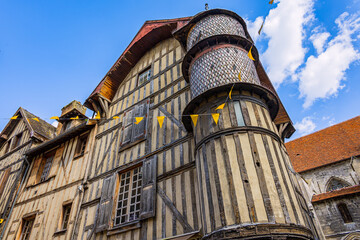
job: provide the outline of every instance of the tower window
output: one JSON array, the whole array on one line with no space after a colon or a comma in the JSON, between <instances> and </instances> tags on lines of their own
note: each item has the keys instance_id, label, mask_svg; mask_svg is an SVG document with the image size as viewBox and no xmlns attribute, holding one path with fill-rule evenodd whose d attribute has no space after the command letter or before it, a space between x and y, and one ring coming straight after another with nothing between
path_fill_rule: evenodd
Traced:
<instances>
[{"instance_id":1,"label":"tower window","mask_svg":"<svg viewBox=\"0 0 360 240\"><path fill-rule=\"evenodd\" d=\"M353 222L352 216L351 215L348 209L346 204L345 203L341 203L337 205L339 211L341 215L344 222L347 223Z\"/></svg>"},{"instance_id":2,"label":"tower window","mask_svg":"<svg viewBox=\"0 0 360 240\"><path fill-rule=\"evenodd\" d=\"M30 238L31 231L34 223L35 217L35 216L29 218L23 219L23 223L21 233L20 239L23 240L29 240Z\"/></svg>"},{"instance_id":3,"label":"tower window","mask_svg":"<svg viewBox=\"0 0 360 240\"><path fill-rule=\"evenodd\" d=\"M141 166L126 172L120 174L120 184L116 209L116 213L114 225L118 225L124 223L133 221L139 219L140 209L141 190L142 184L142 168Z\"/></svg>"},{"instance_id":4,"label":"tower window","mask_svg":"<svg viewBox=\"0 0 360 240\"><path fill-rule=\"evenodd\" d=\"M239 101L234 101L234 108L237 121L238 126L245 126L245 124L241 108L240 103Z\"/></svg>"},{"instance_id":5,"label":"tower window","mask_svg":"<svg viewBox=\"0 0 360 240\"><path fill-rule=\"evenodd\" d=\"M139 86L146 82L150 80L151 76L151 68L149 68L145 70L139 74L138 81L138 86Z\"/></svg>"}]
</instances>

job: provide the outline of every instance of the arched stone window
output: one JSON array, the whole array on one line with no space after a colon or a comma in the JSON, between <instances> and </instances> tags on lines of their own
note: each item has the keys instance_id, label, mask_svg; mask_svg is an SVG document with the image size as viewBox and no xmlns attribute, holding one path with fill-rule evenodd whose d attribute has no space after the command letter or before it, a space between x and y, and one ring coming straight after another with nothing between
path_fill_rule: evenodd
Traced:
<instances>
[{"instance_id":1,"label":"arched stone window","mask_svg":"<svg viewBox=\"0 0 360 240\"><path fill-rule=\"evenodd\" d=\"M353 222L352 216L351 215L348 209L346 204L344 203L341 203L337 204L337 207L342 217L344 222L347 223Z\"/></svg>"},{"instance_id":2,"label":"arched stone window","mask_svg":"<svg viewBox=\"0 0 360 240\"><path fill-rule=\"evenodd\" d=\"M326 192L332 191L346 187L350 186L350 184L343 180L335 177L332 177L328 182L326 191L328 191Z\"/></svg>"}]
</instances>

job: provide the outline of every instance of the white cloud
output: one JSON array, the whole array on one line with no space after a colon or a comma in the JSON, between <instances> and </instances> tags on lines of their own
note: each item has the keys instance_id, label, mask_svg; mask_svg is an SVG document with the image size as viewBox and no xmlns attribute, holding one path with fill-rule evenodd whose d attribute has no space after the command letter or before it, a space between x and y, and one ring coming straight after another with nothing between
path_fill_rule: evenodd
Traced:
<instances>
[{"instance_id":1,"label":"white cloud","mask_svg":"<svg viewBox=\"0 0 360 240\"><path fill-rule=\"evenodd\" d=\"M57 127L58 125L58 121L54 121L52 124L52 126Z\"/></svg>"},{"instance_id":2,"label":"white cloud","mask_svg":"<svg viewBox=\"0 0 360 240\"><path fill-rule=\"evenodd\" d=\"M294 125L296 130L298 130L300 135L303 136L311 133L315 130L316 126L316 124L312 121L310 117L304 117L301 122L296 122Z\"/></svg>"},{"instance_id":3,"label":"white cloud","mask_svg":"<svg viewBox=\"0 0 360 240\"><path fill-rule=\"evenodd\" d=\"M257 17L254 22L253 22L249 20L245 19L247 27L247 29L250 35L254 42L256 42L258 40L259 36L258 32L260 28L264 18L261 16L259 17Z\"/></svg>"},{"instance_id":4,"label":"white cloud","mask_svg":"<svg viewBox=\"0 0 360 240\"><path fill-rule=\"evenodd\" d=\"M300 72L298 76L300 82L299 83L300 97L306 98L303 107L306 108L310 107L316 99L327 98L337 94L339 89L343 88L344 86L342 81L345 80L345 71L349 68L350 64L360 58L358 51L354 48L352 35L360 29L360 17L357 15L350 15L345 12L336 19L335 23L338 25L339 31L338 35L329 42L327 48L316 57L312 55L307 60L304 67Z\"/></svg>"},{"instance_id":5,"label":"white cloud","mask_svg":"<svg viewBox=\"0 0 360 240\"><path fill-rule=\"evenodd\" d=\"M330 35L328 32L319 32L310 36L310 38L309 38L312 42L318 54L321 54L323 51L323 49L327 39L331 36Z\"/></svg>"},{"instance_id":6,"label":"white cloud","mask_svg":"<svg viewBox=\"0 0 360 240\"><path fill-rule=\"evenodd\" d=\"M313 0L279 0L276 8L272 9L266 18L263 30L266 37L269 38L268 47L264 54L262 55L264 63L267 67L269 76L276 88L289 76L294 75L299 66L303 63L306 51L302 44L305 36L304 26L310 22L310 20L314 18L313 13Z\"/></svg>"}]
</instances>

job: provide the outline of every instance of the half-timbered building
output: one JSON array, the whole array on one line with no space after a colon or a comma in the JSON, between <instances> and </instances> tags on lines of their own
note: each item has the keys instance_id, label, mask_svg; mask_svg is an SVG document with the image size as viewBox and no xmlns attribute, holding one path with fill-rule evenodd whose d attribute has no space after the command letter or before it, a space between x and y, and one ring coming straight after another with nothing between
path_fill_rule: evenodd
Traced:
<instances>
[{"instance_id":1,"label":"half-timbered building","mask_svg":"<svg viewBox=\"0 0 360 240\"><path fill-rule=\"evenodd\" d=\"M26 183L16 204L5 233L6 237L18 239L200 239L314 239L318 237L314 224L286 151L283 140L294 133L293 125L261 63L255 46L241 17L227 10L216 9L202 12L192 17L145 22L135 37L88 98L83 105L97 113L93 120L68 129L50 141L27 152L33 166L25 179ZM74 158L79 140L87 130L90 135L83 157ZM45 179L39 173L45 169L49 169ZM46 167L50 157L53 165Z\"/></svg>"},{"instance_id":2,"label":"half-timbered building","mask_svg":"<svg viewBox=\"0 0 360 240\"><path fill-rule=\"evenodd\" d=\"M25 157L24 153L31 148L35 147L41 143L54 137L55 133L55 127L40 118L20 107L16 112L0 134L0 217L3 221L0 225L0 234L7 222L8 216L14 203L20 185L24 175L27 171L29 166Z\"/></svg>"}]
</instances>

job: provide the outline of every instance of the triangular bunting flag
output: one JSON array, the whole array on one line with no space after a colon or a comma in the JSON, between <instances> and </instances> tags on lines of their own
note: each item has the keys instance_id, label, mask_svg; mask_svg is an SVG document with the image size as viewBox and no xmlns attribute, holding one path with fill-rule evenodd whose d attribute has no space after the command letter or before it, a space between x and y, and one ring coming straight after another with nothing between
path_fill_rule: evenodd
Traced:
<instances>
[{"instance_id":1,"label":"triangular bunting flag","mask_svg":"<svg viewBox=\"0 0 360 240\"><path fill-rule=\"evenodd\" d=\"M59 117L58 116L54 116L49 119L59 120Z\"/></svg>"},{"instance_id":2,"label":"triangular bunting flag","mask_svg":"<svg viewBox=\"0 0 360 240\"><path fill-rule=\"evenodd\" d=\"M248 57L252 60L255 61L255 60L252 55L251 51L252 49L252 45L248 53Z\"/></svg>"},{"instance_id":3,"label":"triangular bunting flag","mask_svg":"<svg viewBox=\"0 0 360 240\"><path fill-rule=\"evenodd\" d=\"M215 124L217 124L219 119L219 115L221 114L218 113L212 113L212 116L214 120Z\"/></svg>"},{"instance_id":4,"label":"triangular bunting flag","mask_svg":"<svg viewBox=\"0 0 360 240\"><path fill-rule=\"evenodd\" d=\"M238 78L240 81L241 82L242 81L241 76L241 72L239 72L238 77Z\"/></svg>"},{"instance_id":5,"label":"triangular bunting flag","mask_svg":"<svg viewBox=\"0 0 360 240\"><path fill-rule=\"evenodd\" d=\"M9 119L14 120L18 118L18 116L17 115L12 117Z\"/></svg>"},{"instance_id":6,"label":"triangular bunting flag","mask_svg":"<svg viewBox=\"0 0 360 240\"><path fill-rule=\"evenodd\" d=\"M158 116L157 119L160 127L161 129L164 121L165 116Z\"/></svg>"},{"instance_id":7,"label":"triangular bunting flag","mask_svg":"<svg viewBox=\"0 0 360 240\"><path fill-rule=\"evenodd\" d=\"M226 103L224 103L220 105L214 110L222 110L224 108L225 104Z\"/></svg>"},{"instance_id":8,"label":"triangular bunting flag","mask_svg":"<svg viewBox=\"0 0 360 240\"><path fill-rule=\"evenodd\" d=\"M3 219L0 219L0 225L3 221Z\"/></svg>"},{"instance_id":9,"label":"triangular bunting flag","mask_svg":"<svg viewBox=\"0 0 360 240\"><path fill-rule=\"evenodd\" d=\"M121 117L117 116L113 116L113 119L119 119Z\"/></svg>"},{"instance_id":10,"label":"triangular bunting flag","mask_svg":"<svg viewBox=\"0 0 360 240\"><path fill-rule=\"evenodd\" d=\"M70 118L71 120L75 120L79 119L79 116L74 117Z\"/></svg>"},{"instance_id":11,"label":"triangular bunting flag","mask_svg":"<svg viewBox=\"0 0 360 240\"><path fill-rule=\"evenodd\" d=\"M229 98L231 99L232 92L234 85L233 85L229 93ZM239 72L239 74L240 74L240 73Z\"/></svg>"},{"instance_id":12,"label":"triangular bunting flag","mask_svg":"<svg viewBox=\"0 0 360 240\"><path fill-rule=\"evenodd\" d=\"M270 0L269 3L269 4L273 4L274 0Z\"/></svg>"},{"instance_id":13,"label":"triangular bunting flag","mask_svg":"<svg viewBox=\"0 0 360 240\"><path fill-rule=\"evenodd\" d=\"M145 117L135 117L136 122L135 123L135 124L139 124L143 119Z\"/></svg>"},{"instance_id":14,"label":"triangular bunting flag","mask_svg":"<svg viewBox=\"0 0 360 240\"><path fill-rule=\"evenodd\" d=\"M99 110L94 118L95 119L100 119L100 113Z\"/></svg>"},{"instance_id":15,"label":"triangular bunting flag","mask_svg":"<svg viewBox=\"0 0 360 240\"><path fill-rule=\"evenodd\" d=\"M198 115L190 115L191 118L194 125L194 127L196 127L198 118Z\"/></svg>"},{"instance_id":16,"label":"triangular bunting flag","mask_svg":"<svg viewBox=\"0 0 360 240\"><path fill-rule=\"evenodd\" d=\"M37 118L31 118L34 120L38 122L39 122L39 119Z\"/></svg>"}]
</instances>

